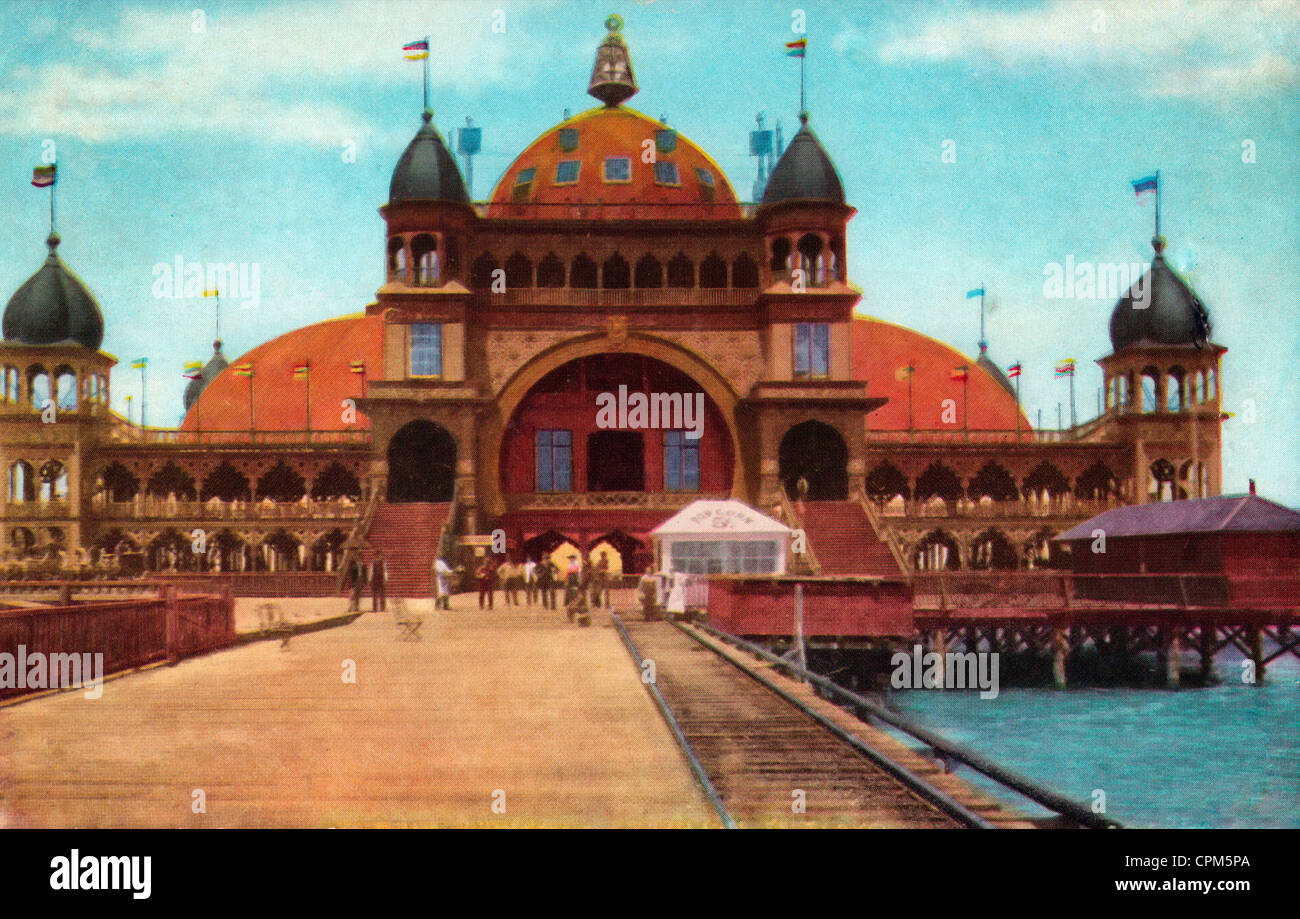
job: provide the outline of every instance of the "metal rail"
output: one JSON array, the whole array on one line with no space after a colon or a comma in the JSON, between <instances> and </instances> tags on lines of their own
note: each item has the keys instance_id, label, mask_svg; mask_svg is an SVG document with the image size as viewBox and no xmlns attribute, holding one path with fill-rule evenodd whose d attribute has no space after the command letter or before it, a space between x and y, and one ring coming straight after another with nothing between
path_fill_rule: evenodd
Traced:
<instances>
[{"instance_id":1,"label":"metal rail","mask_svg":"<svg viewBox=\"0 0 1300 919\"><path fill-rule=\"evenodd\" d=\"M718 815L727 829L738 829L737 824L730 814L686 737L676 717L653 681L647 683L643 680L656 702L664 718L687 759L692 771ZM611 617L622 639L636 663L639 673L644 673L644 661L617 614L611 611Z\"/></svg>"},{"instance_id":2,"label":"metal rail","mask_svg":"<svg viewBox=\"0 0 1300 919\"><path fill-rule=\"evenodd\" d=\"M752 643L703 623L697 623L697 627L722 641L733 645L773 664L840 698L877 719L898 729L922 742L943 759L960 762L1026 798L1085 827L1097 829L1123 828L1119 822L1093 812L1086 807L984 758L976 753L953 743L859 695L841 687L825 677L783 659ZM670 619L672 625L704 646L710 646L690 629ZM731 662L745 671L738 662Z\"/></svg>"}]
</instances>

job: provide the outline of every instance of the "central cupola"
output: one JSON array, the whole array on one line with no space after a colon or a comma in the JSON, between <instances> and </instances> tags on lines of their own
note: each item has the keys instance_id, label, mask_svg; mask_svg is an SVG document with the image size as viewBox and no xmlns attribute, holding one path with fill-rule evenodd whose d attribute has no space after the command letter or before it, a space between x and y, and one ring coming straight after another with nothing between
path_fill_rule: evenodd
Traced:
<instances>
[{"instance_id":1,"label":"central cupola","mask_svg":"<svg viewBox=\"0 0 1300 919\"><path fill-rule=\"evenodd\" d=\"M587 93L610 107L618 106L638 92L627 46L619 33L623 24L622 18L615 14L607 18L605 25L609 33L598 49Z\"/></svg>"}]
</instances>

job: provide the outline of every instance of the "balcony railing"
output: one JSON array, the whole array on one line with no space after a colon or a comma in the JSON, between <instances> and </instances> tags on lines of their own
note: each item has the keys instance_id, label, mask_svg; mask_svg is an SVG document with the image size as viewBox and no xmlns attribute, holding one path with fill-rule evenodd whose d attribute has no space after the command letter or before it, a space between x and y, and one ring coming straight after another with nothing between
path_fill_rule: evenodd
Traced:
<instances>
[{"instance_id":1,"label":"balcony railing","mask_svg":"<svg viewBox=\"0 0 1300 919\"><path fill-rule=\"evenodd\" d=\"M753 306L760 292L753 288L667 288L615 289L516 287L499 294L490 294L490 303L511 306L583 307L696 307Z\"/></svg>"},{"instance_id":2,"label":"balcony railing","mask_svg":"<svg viewBox=\"0 0 1300 919\"><path fill-rule=\"evenodd\" d=\"M1059 517L1087 519L1124 503L1118 496L1105 499L1081 499L1068 494L1044 500L975 501L963 498L956 501L914 500L884 502L870 501L874 512L883 521L901 518L942 518L946 517L1003 519L1008 518L1048 518Z\"/></svg>"},{"instance_id":3,"label":"balcony railing","mask_svg":"<svg viewBox=\"0 0 1300 919\"><path fill-rule=\"evenodd\" d=\"M3 504L3 511L0 516L8 520L22 520L64 518L68 517L71 513L69 502L65 500L52 500L48 501L11 502Z\"/></svg>"},{"instance_id":4,"label":"balcony railing","mask_svg":"<svg viewBox=\"0 0 1300 919\"><path fill-rule=\"evenodd\" d=\"M223 520L240 521L253 520L324 519L351 521L359 517L363 509L361 502L305 500L297 502L241 501L225 502L215 498L206 502L164 499L148 497L137 501L92 503L91 512L96 516L111 520Z\"/></svg>"},{"instance_id":5,"label":"balcony railing","mask_svg":"<svg viewBox=\"0 0 1300 919\"><path fill-rule=\"evenodd\" d=\"M584 509L634 509L677 510L700 498L725 496L670 492L570 492L566 493L535 493L507 496L507 502L513 510Z\"/></svg>"},{"instance_id":6,"label":"balcony railing","mask_svg":"<svg viewBox=\"0 0 1300 919\"><path fill-rule=\"evenodd\" d=\"M370 432L366 429L353 428L337 430L184 430L140 427L122 422L114 426L111 438L113 442L188 447L233 445L300 446L317 446L364 445L370 443Z\"/></svg>"}]
</instances>

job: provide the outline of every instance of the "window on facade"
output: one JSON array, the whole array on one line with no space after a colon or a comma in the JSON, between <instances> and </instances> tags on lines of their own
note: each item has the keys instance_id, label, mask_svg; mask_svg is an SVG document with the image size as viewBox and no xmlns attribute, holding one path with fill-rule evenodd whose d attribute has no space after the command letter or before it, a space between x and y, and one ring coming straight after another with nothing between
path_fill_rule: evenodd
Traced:
<instances>
[{"instance_id":1,"label":"window on facade","mask_svg":"<svg viewBox=\"0 0 1300 919\"><path fill-rule=\"evenodd\" d=\"M577 182L579 175L581 162L578 160L560 161L557 165L555 180L555 185L564 185L573 184Z\"/></svg>"},{"instance_id":2,"label":"window on facade","mask_svg":"<svg viewBox=\"0 0 1300 919\"><path fill-rule=\"evenodd\" d=\"M676 131L672 129L662 129L656 131L656 149L658 153L672 153L676 150L677 135Z\"/></svg>"},{"instance_id":3,"label":"window on facade","mask_svg":"<svg viewBox=\"0 0 1300 919\"><path fill-rule=\"evenodd\" d=\"M564 128L559 131L558 137L560 149L564 152L572 152L578 149L579 135L579 131L575 128Z\"/></svg>"},{"instance_id":4,"label":"window on facade","mask_svg":"<svg viewBox=\"0 0 1300 919\"><path fill-rule=\"evenodd\" d=\"M442 328L440 323L415 323L410 326L410 376L442 376Z\"/></svg>"},{"instance_id":5,"label":"window on facade","mask_svg":"<svg viewBox=\"0 0 1300 919\"><path fill-rule=\"evenodd\" d=\"M699 491L700 468L699 439L686 438L683 431L665 431L665 491Z\"/></svg>"},{"instance_id":6,"label":"window on facade","mask_svg":"<svg viewBox=\"0 0 1300 919\"><path fill-rule=\"evenodd\" d=\"M829 323L798 323L795 328L795 377L826 377L829 371Z\"/></svg>"},{"instance_id":7,"label":"window on facade","mask_svg":"<svg viewBox=\"0 0 1300 919\"><path fill-rule=\"evenodd\" d=\"M776 571L779 553L776 540L710 541L681 540L673 542L671 547L672 571L692 574L749 573L771 573Z\"/></svg>"},{"instance_id":8,"label":"window on facade","mask_svg":"<svg viewBox=\"0 0 1300 919\"><path fill-rule=\"evenodd\" d=\"M536 436L536 491L541 492L568 492L572 490L572 433L567 430L538 430Z\"/></svg>"},{"instance_id":9,"label":"window on facade","mask_svg":"<svg viewBox=\"0 0 1300 919\"><path fill-rule=\"evenodd\" d=\"M631 162L629 157L609 157L604 160L604 181L608 183L621 182L629 182L631 178Z\"/></svg>"},{"instance_id":10,"label":"window on facade","mask_svg":"<svg viewBox=\"0 0 1300 919\"><path fill-rule=\"evenodd\" d=\"M714 176L707 170L697 167L695 171L700 187L701 195L705 201L712 202L714 199L716 188Z\"/></svg>"},{"instance_id":11,"label":"window on facade","mask_svg":"<svg viewBox=\"0 0 1300 919\"><path fill-rule=\"evenodd\" d=\"M531 197L532 186L536 171L535 167L530 167L523 170L517 175L512 191L512 203L527 203Z\"/></svg>"},{"instance_id":12,"label":"window on facade","mask_svg":"<svg viewBox=\"0 0 1300 919\"><path fill-rule=\"evenodd\" d=\"M680 185L680 179L678 166L675 162L661 161L657 161L654 165L655 177L656 184L675 186Z\"/></svg>"}]
</instances>

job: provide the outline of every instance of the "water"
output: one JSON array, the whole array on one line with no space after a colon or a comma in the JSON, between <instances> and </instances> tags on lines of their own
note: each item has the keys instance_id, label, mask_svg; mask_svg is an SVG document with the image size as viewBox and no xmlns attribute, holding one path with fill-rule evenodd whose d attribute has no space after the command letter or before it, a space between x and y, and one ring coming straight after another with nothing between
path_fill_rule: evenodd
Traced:
<instances>
[{"instance_id":1,"label":"water","mask_svg":"<svg viewBox=\"0 0 1300 919\"><path fill-rule=\"evenodd\" d=\"M1175 691L1124 688L1028 689L1004 688L995 700L981 700L977 692L943 691L894 691L888 699L892 708L924 726L1082 804L1091 804L1095 788L1105 792L1107 815L1131 827L1216 828L1300 828L1300 661L1291 656L1270 664L1266 682L1261 688L1240 683L1238 661L1222 654L1215 663L1223 685ZM1032 816L1048 813L965 767L958 767L957 775Z\"/></svg>"}]
</instances>

